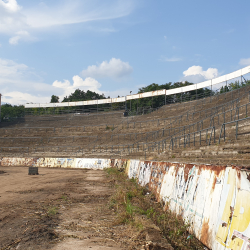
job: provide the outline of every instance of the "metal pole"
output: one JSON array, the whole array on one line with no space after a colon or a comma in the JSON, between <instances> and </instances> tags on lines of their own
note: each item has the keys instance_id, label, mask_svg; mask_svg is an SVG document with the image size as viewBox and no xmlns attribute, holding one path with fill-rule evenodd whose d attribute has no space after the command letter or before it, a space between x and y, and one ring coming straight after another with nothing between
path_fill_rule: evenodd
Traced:
<instances>
[{"instance_id":1,"label":"metal pole","mask_svg":"<svg viewBox=\"0 0 250 250\"><path fill-rule=\"evenodd\" d=\"M212 79L211 82L211 90L210 97L210 101L211 103L212 90Z\"/></svg>"},{"instance_id":2,"label":"metal pole","mask_svg":"<svg viewBox=\"0 0 250 250\"><path fill-rule=\"evenodd\" d=\"M224 142L226 138L226 125L224 124L223 123L224 127Z\"/></svg>"},{"instance_id":3,"label":"metal pole","mask_svg":"<svg viewBox=\"0 0 250 250\"><path fill-rule=\"evenodd\" d=\"M238 120L236 123L236 139L237 141L238 129Z\"/></svg>"}]
</instances>

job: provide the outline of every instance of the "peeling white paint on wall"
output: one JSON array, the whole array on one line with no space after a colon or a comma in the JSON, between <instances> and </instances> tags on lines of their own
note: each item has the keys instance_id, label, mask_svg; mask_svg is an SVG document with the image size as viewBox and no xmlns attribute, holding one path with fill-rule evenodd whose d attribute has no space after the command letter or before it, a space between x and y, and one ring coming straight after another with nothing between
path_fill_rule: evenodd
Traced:
<instances>
[{"instance_id":1,"label":"peeling white paint on wall","mask_svg":"<svg viewBox=\"0 0 250 250\"><path fill-rule=\"evenodd\" d=\"M250 250L250 170L236 167L216 166L186 164L163 162L154 162L134 160L124 160L73 158L0 158L0 166L27 166L50 167L73 168L98 169L104 169L110 167L126 167L126 172L129 178L136 178L141 186L148 186L151 191L155 194L158 201L162 201L165 205L164 209L169 208L174 212L183 216L190 224L190 229L195 235L200 240L209 248L219 250L231 249L236 250Z\"/></svg>"},{"instance_id":2,"label":"peeling white paint on wall","mask_svg":"<svg viewBox=\"0 0 250 250\"><path fill-rule=\"evenodd\" d=\"M139 172L137 177L138 181L139 184L143 186L147 185L148 183L149 185L151 173L151 166L150 162L140 162L139 165Z\"/></svg>"},{"instance_id":3,"label":"peeling white paint on wall","mask_svg":"<svg viewBox=\"0 0 250 250\"><path fill-rule=\"evenodd\" d=\"M128 176L130 179L135 178L137 178L138 174L139 167L140 161L138 160L132 160L129 165L130 167L128 169Z\"/></svg>"}]
</instances>

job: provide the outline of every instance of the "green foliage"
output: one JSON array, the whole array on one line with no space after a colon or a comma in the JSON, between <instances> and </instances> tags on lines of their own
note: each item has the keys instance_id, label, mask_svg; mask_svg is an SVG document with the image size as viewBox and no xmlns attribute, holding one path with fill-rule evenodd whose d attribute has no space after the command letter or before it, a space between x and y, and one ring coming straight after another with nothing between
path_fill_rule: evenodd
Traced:
<instances>
[{"instance_id":1,"label":"green foliage","mask_svg":"<svg viewBox=\"0 0 250 250\"><path fill-rule=\"evenodd\" d=\"M59 101L59 97L55 95L53 95L52 94L50 103L58 103Z\"/></svg>"},{"instance_id":2,"label":"green foliage","mask_svg":"<svg viewBox=\"0 0 250 250\"><path fill-rule=\"evenodd\" d=\"M114 127L106 126L106 130L114 130Z\"/></svg>"},{"instance_id":3,"label":"green foliage","mask_svg":"<svg viewBox=\"0 0 250 250\"><path fill-rule=\"evenodd\" d=\"M52 207L48 209L47 212L47 216L52 217L58 213L58 208L56 207Z\"/></svg>"},{"instance_id":4,"label":"green foliage","mask_svg":"<svg viewBox=\"0 0 250 250\"><path fill-rule=\"evenodd\" d=\"M127 177L125 173L121 173L118 169L110 168L105 170L107 173L115 190L109 201L109 208L113 210L116 214L116 218L114 222L115 225L127 224L138 229L140 231L146 229L155 225L159 227L164 238L171 244L174 249L186 250L195 249L195 250L204 248L202 244L191 234L191 236L188 231L190 227L190 223L174 213L167 209L164 212L164 210L160 203L156 202L153 194L145 195L146 188L136 185L136 179L130 180Z\"/></svg>"},{"instance_id":5,"label":"green foliage","mask_svg":"<svg viewBox=\"0 0 250 250\"><path fill-rule=\"evenodd\" d=\"M132 200L132 199L135 195L132 191L128 191L126 194L128 200Z\"/></svg>"},{"instance_id":6,"label":"green foliage","mask_svg":"<svg viewBox=\"0 0 250 250\"><path fill-rule=\"evenodd\" d=\"M160 96L144 98L136 100L131 100L131 110L137 110L138 107L145 107L149 106L153 108L157 108L165 104L165 96L163 95L161 96ZM139 93L141 93L153 91L165 89L167 90L186 86L194 84L187 81L183 82L176 82L174 83L170 82L165 84L159 85L155 83L153 83L145 87L139 88L138 94ZM182 98L182 101L188 100L192 100L196 99L196 90L192 91L186 92L185 93L168 96L166 96L166 102L169 103L173 103L181 100ZM204 95L208 96L212 94L213 96L214 92L209 89L205 88L206 89L198 89L197 92L197 97L200 98L204 96ZM130 108L130 102L127 103L128 108Z\"/></svg>"},{"instance_id":7,"label":"green foliage","mask_svg":"<svg viewBox=\"0 0 250 250\"><path fill-rule=\"evenodd\" d=\"M232 91L238 89L242 87L244 87L248 85L250 85L250 80L248 80L243 82L237 81L229 83L227 86L222 86L220 89L220 93L222 93Z\"/></svg>"},{"instance_id":8,"label":"green foliage","mask_svg":"<svg viewBox=\"0 0 250 250\"><path fill-rule=\"evenodd\" d=\"M61 197L62 200L67 201L68 201L68 199L67 195L64 195L64 193Z\"/></svg>"},{"instance_id":9,"label":"green foliage","mask_svg":"<svg viewBox=\"0 0 250 250\"><path fill-rule=\"evenodd\" d=\"M13 106L9 104L5 104L1 106L1 119L2 121L7 120L12 117L24 117L24 107L23 105L17 106L15 105Z\"/></svg>"},{"instance_id":10,"label":"green foliage","mask_svg":"<svg viewBox=\"0 0 250 250\"><path fill-rule=\"evenodd\" d=\"M82 101L93 100L102 99L106 99L105 95L103 94L101 95L97 93L93 92L89 90L86 91L88 92L85 92L79 89L76 89L74 93L73 93L68 96L64 97L63 101L61 102L69 102Z\"/></svg>"}]
</instances>

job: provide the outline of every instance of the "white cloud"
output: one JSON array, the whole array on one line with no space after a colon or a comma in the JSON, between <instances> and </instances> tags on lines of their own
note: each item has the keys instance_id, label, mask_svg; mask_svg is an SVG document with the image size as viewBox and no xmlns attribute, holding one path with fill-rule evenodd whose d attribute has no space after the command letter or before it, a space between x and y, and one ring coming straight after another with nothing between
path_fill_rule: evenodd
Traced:
<instances>
[{"instance_id":1,"label":"white cloud","mask_svg":"<svg viewBox=\"0 0 250 250\"><path fill-rule=\"evenodd\" d=\"M219 76L218 69L214 68L208 68L205 72L201 66L191 66L193 67L189 67L186 71L183 72L184 76L182 79L184 81L189 81L195 83L201 82L207 80L212 79Z\"/></svg>"},{"instance_id":2,"label":"white cloud","mask_svg":"<svg viewBox=\"0 0 250 250\"><path fill-rule=\"evenodd\" d=\"M15 37L11 37L9 40L9 43L13 45L17 45L21 37L19 36L13 36Z\"/></svg>"},{"instance_id":3,"label":"white cloud","mask_svg":"<svg viewBox=\"0 0 250 250\"><path fill-rule=\"evenodd\" d=\"M48 100L48 96L51 96L51 93L53 93L54 87L48 84L42 82L40 78L26 65L17 63L11 60L1 59L0 57L0 91L2 95L2 101L12 104L24 104L28 102L38 102L40 101L45 102Z\"/></svg>"},{"instance_id":4,"label":"white cloud","mask_svg":"<svg viewBox=\"0 0 250 250\"><path fill-rule=\"evenodd\" d=\"M63 82L55 80L52 85L54 87L62 90L62 95L61 93L60 98L62 98L69 95L75 91L78 88L84 91L85 91L89 90L95 92L100 93L102 92L98 89L101 87L101 84L96 80L94 78L88 77L87 78L83 80L80 76L76 75L72 78L73 80L73 84L71 84L69 80L64 80Z\"/></svg>"},{"instance_id":5,"label":"white cloud","mask_svg":"<svg viewBox=\"0 0 250 250\"><path fill-rule=\"evenodd\" d=\"M24 31L26 30L22 30L17 32L16 31L16 36L14 36L9 39L9 43L13 45L17 45L20 39L28 41L26 40L33 40L35 39L31 37L29 33L30 32Z\"/></svg>"},{"instance_id":6,"label":"white cloud","mask_svg":"<svg viewBox=\"0 0 250 250\"><path fill-rule=\"evenodd\" d=\"M21 9L21 6L18 5L16 0L5 0L7 1L0 0L0 7L4 8L6 11L11 12L16 12Z\"/></svg>"},{"instance_id":7,"label":"white cloud","mask_svg":"<svg viewBox=\"0 0 250 250\"><path fill-rule=\"evenodd\" d=\"M246 59L243 58L241 59L240 60L239 64L245 66L246 66L250 65L250 58L244 58Z\"/></svg>"},{"instance_id":8,"label":"white cloud","mask_svg":"<svg viewBox=\"0 0 250 250\"><path fill-rule=\"evenodd\" d=\"M183 60L181 59L183 58L175 57L168 58L164 56L161 56L160 60L162 61L171 62L175 62Z\"/></svg>"},{"instance_id":9,"label":"white cloud","mask_svg":"<svg viewBox=\"0 0 250 250\"><path fill-rule=\"evenodd\" d=\"M102 77L115 78L121 78L129 75L132 73L133 69L129 64L128 62L124 62L119 59L113 58L108 62L109 61L104 61L100 64L96 66L96 65L89 66L86 70L84 70L81 72L82 76L87 77L104 78Z\"/></svg>"},{"instance_id":10,"label":"white cloud","mask_svg":"<svg viewBox=\"0 0 250 250\"><path fill-rule=\"evenodd\" d=\"M11 60L7 60L3 59L0 58L0 74L1 78L6 77L11 78L18 77L22 76L25 71L28 70L28 66L24 64L19 64Z\"/></svg>"},{"instance_id":11,"label":"white cloud","mask_svg":"<svg viewBox=\"0 0 250 250\"><path fill-rule=\"evenodd\" d=\"M111 91L100 91L101 85L98 81L92 77L87 77L83 79L78 75L73 76L71 83L69 80L60 81L56 80L51 84L44 83L40 77L30 68L26 64L21 64L11 60L1 59L0 57L0 92L2 95L2 102L9 103L13 105L29 103L43 103L50 102L51 95L56 95L60 97L60 101L62 101L63 97L67 96L74 92L78 88L85 91L89 90L100 94L104 93L106 96L117 97L117 95L124 95L129 93L129 90L124 89Z\"/></svg>"},{"instance_id":12,"label":"white cloud","mask_svg":"<svg viewBox=\"0 0 250 250\"><path fill-rule=\"evenodd\" d=\"M27 93L25 93L18 91L11 91L13 92L8 92L3 95L2 98L2 102L9 103L13 105L15 105L19 104L23 105L27 103L46 103L50 102L50 97L48 96L38 96Z\"/></svg>"},{"instance_id":13,"label":"white cloud","mask_svg":"<svg viewBox=\"0 0 250 250\"><path fill-rule=\"evenodd\" d=\"M16 45L18 41L27 35L20 33L24 30L29 33L29 37L33 37L34 33L43 32L49 29L53 29L56 31L60 30L59 26L71 24L84 23L95 21L111 20L129 15L133 10L135 6L134 0L106 0L108 1L96 0L91 1L83 0L68 0L60 1L57 3L50 1L48 6L44 3L37 4L37 1L31 1L31 7L21 7L16 0L0 0L0 33L10 36L10 44ZM102 31L110 32L110 28L102 27Z\"/></svg>"}]
</instances>

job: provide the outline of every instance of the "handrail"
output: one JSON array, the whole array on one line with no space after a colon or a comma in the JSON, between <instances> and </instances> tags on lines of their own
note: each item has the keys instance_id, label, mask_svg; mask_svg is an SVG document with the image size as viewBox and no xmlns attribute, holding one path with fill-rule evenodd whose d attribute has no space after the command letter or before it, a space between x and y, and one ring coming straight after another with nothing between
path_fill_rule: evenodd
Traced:
<instances>
[{"instance_id":1,"label":"handrail","mask_svg":"<svg viewBox=\"0 0 250 250\"><path fill-rule=\"evenodd\" d=\"M247 118L240 119L233 121L225 123L222 124L221 127L219 138L219 141L218 142L220 143L222 133L222 129L224 133L224 142L225 140L225 126L229 124L236 123L236 138L237 140L238 132L238 123L241 121L249 120L250 118L250 117L245 117Z\"/></svg>"},{"instance_id":2,"label":"handrail","mask_svg":"<svg viewBox=\"0 0 250 250\"><path fill-rule=\"evenodd\" d=\"M165 96L188 92L199 89L207 87L211 87L214 85L233 79L249 73L250 73L250 66L248 66L241 69L225 75L209 80L191 85L186 86L173 89L166 90L166 89L142 93L138 94L130 95L123 97L115 98L103 99L87 101L60 103L38 104L27 104L26 103L25 108L50 107L61 107L88 105L95 105L111 103L126 102L124 101L130 100L148 97L158 96L161 95L165 95Z\"/></svg>"}]
</instances>

